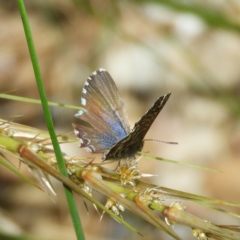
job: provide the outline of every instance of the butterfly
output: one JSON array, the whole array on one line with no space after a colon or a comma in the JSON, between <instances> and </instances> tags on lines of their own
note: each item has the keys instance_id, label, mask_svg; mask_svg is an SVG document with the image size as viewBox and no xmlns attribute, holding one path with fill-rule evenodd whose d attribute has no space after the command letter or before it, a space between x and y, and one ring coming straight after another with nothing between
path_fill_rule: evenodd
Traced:
<instances>
[{"instance_id":1,"label":"butterfly","mask_svg":"<svg viewBox=\"0 0 240 240\"><path fill-rule=\"evenodd\" d=\"M80 147L83 148L92 153L103 153L102 160L108 160L133 159L138 151L142 150L144 143L144 138L152 124L170 97L171 93L169 93L158 98L154 104L143 116L139 121L135 123L134 128L131 130L126 108L114 81L108 72L104 68L100 68L89 76L82 90L81 101L81 105L84 110L80 110L75 116L91 125L87 126L73 123L73 126L75 135L80 139Z\"/></svg>"}]
</instances>

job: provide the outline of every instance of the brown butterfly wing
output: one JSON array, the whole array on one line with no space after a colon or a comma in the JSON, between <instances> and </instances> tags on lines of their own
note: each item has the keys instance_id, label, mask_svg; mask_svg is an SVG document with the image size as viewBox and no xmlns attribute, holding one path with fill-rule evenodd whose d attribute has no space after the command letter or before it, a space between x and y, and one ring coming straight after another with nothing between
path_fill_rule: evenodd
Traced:
<instances>
[{"instance_id":1,"label":"brown butterfly wing","mask_svg":"<svg viewBox=\"0 0 240 240\"><path fill-rule=\"evenodd\" d=\"M166 103L169 98L171 94L172 93L169 93L159 98L154 104L144 115L138 122L136 122L134 127L132 131L124 138L118 142L106 152L104 154L102 158L104 160L124 159L131 158L135 156L135 154L143 148L143 140L146 134L154 121Z\"/></svg>"}]
</instances>

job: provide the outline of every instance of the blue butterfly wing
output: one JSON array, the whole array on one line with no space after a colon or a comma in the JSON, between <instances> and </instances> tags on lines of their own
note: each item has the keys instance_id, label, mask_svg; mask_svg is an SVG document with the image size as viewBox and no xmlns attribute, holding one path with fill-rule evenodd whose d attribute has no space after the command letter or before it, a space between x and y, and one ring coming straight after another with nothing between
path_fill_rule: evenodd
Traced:
<instances>
[{"instance_id":1,"label":"blue butterfly wing","mask_svg":"<svg viewBox=\"0 0 240 240\"><path fill-rule=\"evenodd\" d=\"M99 69L91 74L86 81L82 91L81 100L81 106L86 110L80 110L75 116L85 121L91 125L91 127L87 127L79 124L73 124L75 134L80 140L81 145L80 146L93 153L104 152L110 148L130 133L130 126L126 110L125 105L113 80L109 74L105 69Z\"/></svg>"}]
</instances>

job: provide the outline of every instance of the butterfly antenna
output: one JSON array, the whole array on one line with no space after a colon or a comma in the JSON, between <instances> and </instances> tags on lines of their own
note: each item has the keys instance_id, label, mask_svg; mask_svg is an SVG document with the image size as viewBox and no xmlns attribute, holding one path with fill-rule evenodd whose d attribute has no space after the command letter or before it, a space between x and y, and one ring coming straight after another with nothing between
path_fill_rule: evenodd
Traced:
<instances>
[{"instance_id":1,"label":"butterfly antenna","mask_svg":"<svg viewBox=\"0 0 240 240\"><path fill-rule=\"evenodd\" d=\"M144 139L144 141L153 141L160 142L168 144L175 144L175 145L179 143L177 142L171 142L159 140L153 139Z\"/></svg>"}]
</instances>

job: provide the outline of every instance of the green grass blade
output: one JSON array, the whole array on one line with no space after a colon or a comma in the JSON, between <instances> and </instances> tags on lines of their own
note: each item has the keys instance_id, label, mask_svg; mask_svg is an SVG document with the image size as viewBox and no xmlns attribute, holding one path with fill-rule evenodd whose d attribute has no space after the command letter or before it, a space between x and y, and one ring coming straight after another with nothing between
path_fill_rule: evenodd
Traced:
<instances>
[{"instance_id":1,"label":"green grass blade","mask_svg":"<svg viewBox=\"0 0 240 240\"><path fill-rule=\"evenodd\" d=\"M21 16L24 29L28 47L34 71L42 105L47 126L52 142L60 171L64 176L68 176L64 161L61 152L55 132L49 107L43 84L40 70L36 53L32 36L28 19L27 14L23 0L18 0L19 11ZM78 213L77 209L71 189L65 186L65 193L67 200L69 209L75 230L78 239L85 239L84 234L81 223Z\"/></svg>"},{"instance_id":2,"label":"green grass blade","mask_svg":"<svg viewBox=\"0 0 240 240\"><path fill-rule=\"evenodd\" d=\"M7 94L2 93L1 95L0 93L0 98L8 99L18 101L26 102L30 103L41 104L41 101L37 99L35 99L23 97ZM82 107L76 106L60 103L53 102L49 102L47 103L51 106L55 106L68 108L80 110L85 110Z\"/></svg>"}]
</instances>

